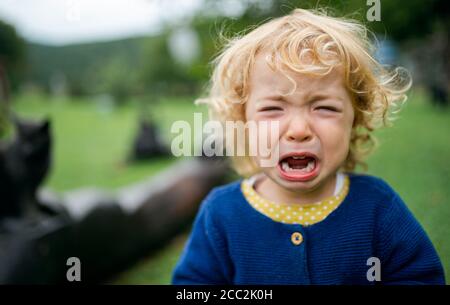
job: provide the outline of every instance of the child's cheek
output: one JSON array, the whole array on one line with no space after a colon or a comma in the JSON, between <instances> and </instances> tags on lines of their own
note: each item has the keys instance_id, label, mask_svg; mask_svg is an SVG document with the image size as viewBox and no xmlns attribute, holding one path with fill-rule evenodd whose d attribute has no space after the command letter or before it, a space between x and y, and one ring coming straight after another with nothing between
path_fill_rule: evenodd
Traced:
<instances>
[{"instance_id":1,"label":"child's cheek","mask_svg":"<svg viewBox=\"0 0 450 305\"><path fill-rule=\"evenodd\" d=\"M247 121L247 135L249 151L250 156L259 159L264 159L273 158L278 160L279 150L279 145L280 127L278 121L272 121L263 120L259 121Z\"/></svg>"},{"instance_id":2,"label":"child's cheek","mask_svg":"<svg viewBox=\"0 0 450 305\"><path fill-rule=\"evenodd\" d=\"M346 124L343 120L337 120L334 122L329 121L325 123L318 126L322 148L326 156L327 154L329 157L334 156L332 159L336 158L339 159L345 158L348 152L350 142L351 130L351 125Z\"/></svg>"}]
</instances>

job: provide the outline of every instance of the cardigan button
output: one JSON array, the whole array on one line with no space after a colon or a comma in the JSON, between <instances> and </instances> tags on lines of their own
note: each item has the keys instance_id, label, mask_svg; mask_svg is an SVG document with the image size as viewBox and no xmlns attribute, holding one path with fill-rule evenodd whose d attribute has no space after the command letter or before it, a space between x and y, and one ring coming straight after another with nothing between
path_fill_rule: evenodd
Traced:
<instances>
[{"instance_id":1,"label":"cardigan button","mask_svg":"<svg viewBox=\"0 0 450 305\"><path fill-rule=\"evenodd\" d=\"M302 234L298 232L294 232L291 236L291 241L295 246L299 245L303 242L303 238Z\"/></svg>"}]
</instances>

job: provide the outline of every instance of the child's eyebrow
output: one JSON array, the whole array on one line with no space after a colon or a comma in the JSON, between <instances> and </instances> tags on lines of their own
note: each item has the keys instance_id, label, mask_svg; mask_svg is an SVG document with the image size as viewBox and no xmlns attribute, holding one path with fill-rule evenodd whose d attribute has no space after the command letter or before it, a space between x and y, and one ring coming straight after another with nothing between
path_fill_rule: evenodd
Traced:
<instances>
[{"instance_id":1,"label":"child's eyebrow","mask_svg":"<svg viewBox=\"0 0 450 305\"><path fill-rule=\"evenodd\" d=\"M307 97L308 103L311 103L316 102L322 100L332 99L336 100L340 102L344 102L342 98L338 95L327 94L323 93L313 93ZM272 101L287 102L287 98L284 96L277 94L273 95L264 96L258 99L260 102L269 100Z\"/></svg>"},{"instance_id":2,"label":"child's eyebrow","mask_svg":"<svg viewBox=\"0 0 450 305\"><path fill-rule=\"evenodd\" d=\"M339 95L335 95L319 93L318 94L314 94L309 97L309 101L311 102L315 102L317 101L330 99L337 100L341 102L343 102L343 100Z\"/></svg>"},{"instance_id":3,"label":"child's eyebrow","mask_svg":"<svg viewBox=\"0 0 450 305\"><path fill-rule=\"evenodd\" d=\"M260 101L269 100L281 101L285 101L283 96L281 95L269 95L267 96L263 96L259 99Z\"/></svg>"}]
</instances>

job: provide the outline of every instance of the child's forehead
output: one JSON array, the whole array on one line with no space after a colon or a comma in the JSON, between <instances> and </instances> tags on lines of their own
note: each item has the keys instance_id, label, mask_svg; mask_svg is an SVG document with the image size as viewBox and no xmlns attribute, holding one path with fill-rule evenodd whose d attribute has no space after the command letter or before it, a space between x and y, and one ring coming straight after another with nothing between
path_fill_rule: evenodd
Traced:
<instances>
[{"instance_id":1,"label":"child's forehead","mask_svg":"<svg viewBox=\"0 0 450 305\"><path fill-rule=\"evenodd\" d=\"M324 75L315 75L303 73L284 67L284 68L272 66L266 53L261 53L256 56L255 61L250 73L250 88L264 88L268 90L274 90L274 89L283 91L288 90L292 87L295 82L298 87L303 88L311 88L325 90L329 88L340 87L345 87L344 80L344 75L343 68L339 66L335 67L330 67L328 73Z\"/></svg>"}]
</instances>

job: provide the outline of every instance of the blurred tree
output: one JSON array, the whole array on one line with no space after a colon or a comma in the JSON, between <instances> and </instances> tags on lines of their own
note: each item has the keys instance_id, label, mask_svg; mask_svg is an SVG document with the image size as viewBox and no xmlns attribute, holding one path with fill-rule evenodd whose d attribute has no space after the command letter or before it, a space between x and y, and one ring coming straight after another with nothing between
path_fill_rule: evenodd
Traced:
<instances>
[{"instance_id":1,"label":"blurred tree","mask_svg":"<svg viewBox=\"0 0 450 305\"><path fill-rule=\"evenodd\" d=\"M425 2L418 0L412 0L405 2L381 0L381 22L367 22L366 13L369 7L366 0L347 0L343 1L327 0L241 0L205 0L204 6L191 18L174 21L165 25L165 29L159 36L126 39L117 41L56 47L30 45L30 79L46 84L55 71L64 73L71 93L95 93L107 91L121 101L129 93L148 93L152 96L159 96L163 94L197 94L200 87L206 82L211 71L209 63L220 49L222 43L220 33L224 33L227 37L248 31L268 19L287 14L296 7L306 8L327 7L336 15L360 20L376 33L401 43L405 49L409 49L408 42L423 39L418 44L426 45L423 40L430 33L437 29L444 33L443 37L448 37L449 21L447 7L444 0L432 0ZM184 27L197 33L200 47L199 55L187 64L177 61L170 47L173 34Z\"/></svg>"},{"instance_id":2,"label":"blurred tree","mask_svg":"<svg viewBox=\"0 0 450 305\"><path fill-rule=\"evenodd\" d=\"M67 89L71 95L84 95L98 92L100 78L99 74L104 74L107 65L111 64L119 58L123 61L123 66L126 66L126 75L133 70L140 69L140 62L141 58L140 49L140 45L145 38L136 37L132 38L103 42L87 43L59 46L50 46L31 43L27 44L29 68L26 77L27 81L50 91L49 85L55 73L63 75L67 82Z\"/></svg>"},{"instance_id":3,"label":"blurred tree","mask_svg":"<svg viewBox=\"0 0 450 305\"><path fill-rule=\"evenodd\" d=\"M152 38L143 44L143 52L142 61L139 78L141 85L146 92L154 96L159 96L162 94L191 94L195 93L198 85L194 76L197 71L190 66L185 66L179 63L170 56L168 44L168 39L170 30L158 36Z\"/></svg>"},{"instance_id":4,"label":"blurred tree","mask_svg":"<svg viewBox=\"0 0 450 305\"><path fill-rule=\"evenodd\" d=\"M114 100L119 103L125 102L137 89L137 70L129 65L127 59L119 55L117 56L112 56L107 60L102 62L95 66L96 71L92 71L92 74L95 79L94 84L91 85L91 90L97 93L107 93L113 96Z\"/></svg>"},{"instance_id":5,"label":"blurred tree","mask_svg":"<svg viewBox=\"0 0 450 305\"><path fill-rule=\"evenodd\" d=\"M386 1L380 0L381 14L381 22L368 22L366 19L366 12L370 7L365 0L329 0L325 1L311 0L266 0L262 1L252 0L244 0L239 3L243 8L240 16L233 18L236 20L235 27L242 29L246 26L253 25L264 20L284 15L296 8L303 8L307 9L318 8L326 8L339 16L347 16L361 21L367 25L370 29L378 33L387 35L391 38L398 41L421 38L429 34L438 27L444 29L448 32L450 28L450 22L448 4L446 0L432 0L426 1L420 0L398 1ZM204 0L207 2L206 9L209 16L213 11L216 15L225 13L224 7L236 5L236 1L232 0L217 1L211 0Z\"/></svg>"},{"instance_id":6,"label":"blurred tree","mask_svg":"<svg viewBox=\"0 0 450 305\"><path fill-rule=\"evenodd\" d=\"M16 89L17 88L22 66L25 46L23 41L12 26L0 20L0 139L8 132L7 115L8 117L8 107L7 103L9 99L9 92L11 88Z\"/></svg>"},{"instance_id":7,"label":"blurred tree","mask_svg":"<svg viewBox=\"0 0 450 305\"><path fill-rule=\"evenodd\" d=\"M417 66L417 80L423 75L427 86L433 88L437 86L439 90L443 92L439 96L448 94L450 83L450 63L448 59L450 54L450 21L448 1L442 0L436 0L424 1L420 0L398 1L390 1L380 0L381 20L371 22L366 19L366 13L373 5L368 5L366 0L347 0L343 1L329 0L324 1L312 0L268 0L264 1L250 0L237 1L233 0L216 1L212 0L205 0L206 2L203 10L199 13L194 22L202 40L204 65L214 57L220 46L218 32L225 32L226 36L233 36L240 33L245 33L266 20L287 14L296 8L314 9L319 8L325 8L333 15L342 16L360 21L382 39L386 38L395 41L405 53L409 55ZM420 56L414 56L413 49L415 54ZM424 60L425 56L429 60Z\"/></svg>"},{"instance_id":8,"label":"blurred tree","mask_svg":"<svg viewBox=\"0 0 450 305\"><path fill-rule=\"evenodd\" d=\"M8 78L13 90L17 87L20 75L22 71L23 67L23 61L25 53L25 44L23 40L17 33L14 27L0 20L0 69L2 69L3 75ZM3 81L7 81L4 78Z\"/></svg>"}]
</instances>

